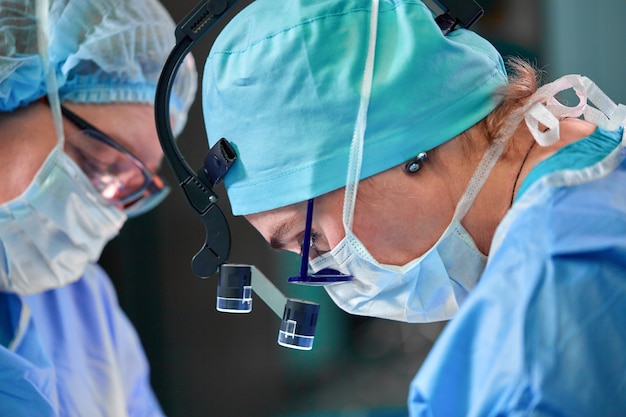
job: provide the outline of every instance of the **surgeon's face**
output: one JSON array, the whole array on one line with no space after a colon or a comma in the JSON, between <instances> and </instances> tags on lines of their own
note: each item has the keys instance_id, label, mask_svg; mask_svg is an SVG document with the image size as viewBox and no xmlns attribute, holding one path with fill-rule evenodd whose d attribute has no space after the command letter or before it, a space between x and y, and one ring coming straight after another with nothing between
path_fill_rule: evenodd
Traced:
<instances>
[{"instance_id":1,"label":"surgeon's face","mask_svg":"<svg viewBox=\"0 0 626 417\"><path fill-rule=\"evenodd\" d=\"M136 215L150 209L167 194L167 189L159 176L154 172L160 161L161 153L160 146L154 148L155 129L145 129L152 126L151 106L140 106L134 105L129 109L123 109L125 114L132 114L136 123L130 127L143 127L143 129L131 129L125 128L119 138L115 138L66 107L61 107L63 117L80 131L66 135L65 151L78 165L107 202L121 209L128 209Z\"/></svg>"},{"instance_id":2,"label":"surgeon's face","mask_svg":"<svg viewBox=\"0 0 626 417\"><path fill-rule=\"evenodd\" d=\"M0 115L0 174L5 180L0 188L0 205L22 194L32 181L40 166L57 142L55 131L49 107L45 103L37 102L13 113ZM64 105L81 117L101 130L117 142L129 150L152 171L156 171L161 163L163 154L159 143L154 120L153 106L147 104L131 103L87 104L66 102ZM66 138L80 130L64 118L64 129ZM107 155L102 152L102 157L106 159ZM135 181L129 177L126 181Z\"/></svg>"},{"instance_id":3,"label":"surgeon's face","mask_svg":"<svg viewBox=\"0 0 626 417\"><path fill-rule=\"evenodd\" d=\"M425 253L437 240L451 219L454 208L454 202L446 196L440 183L442 179L431 167L431 173L425 172L419 176L408 176L399 166L360 182L354 216L353 231L376 259L381 263L393 265L403 265ZM248 220L263 236L273 248L300 253L303 240L307 206L306 201L277 209L245 216ZM334 248L345 236L342 220L344 189L339 189L316 198L312 222L312 238L311 259Z\"/></svg>"},{"instance_id":4,"label":"surgeon's face","mask_svg":"<svg viewBox=\"0 0 626 417\"><path fill-rule=\"evenodd\" d=\"M303 202L273 210L267 211L246 216L247 220L260 232L273 249L286 250L300 254L303 241L307 207L307 203ZM345 235L342 224L342 218L343 190L338 190L319 197L315 201L315 209L312 224L311 247L311 254L312 258L332 249Z\"/></svg>"},{"instance_id":5,"label":"surgeon's face","mask_svg":"<svg viewBox=\"0 0 626 417\"><path fill-rule=\"evenodd\" d=\"M87 104L66 102L65 106L87 121L100 129L118 143L133 153L150 171L155 171L159 168L163 155L159 142L154 121L154 110L153 105L138 103ZM77 131L77 127L66 123L66 137ZM107 155L102 155L105 160Z\"/></svg>"}]
</instances>

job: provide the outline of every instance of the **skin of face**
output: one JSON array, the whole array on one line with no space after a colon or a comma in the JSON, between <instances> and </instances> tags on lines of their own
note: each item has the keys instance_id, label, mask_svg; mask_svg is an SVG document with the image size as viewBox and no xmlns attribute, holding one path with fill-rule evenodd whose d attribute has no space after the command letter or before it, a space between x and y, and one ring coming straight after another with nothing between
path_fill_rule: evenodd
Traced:
<instances>
[{"instance_id":1,"label":"skin of face","mask_svg":"<svg viewBox=\"0 0 626 417\"><path fill-rule=\"evenodd\" d=\"M0 204L15 198L25 191L45 159L57 142L55 130L50 109L45 103L37 102L10 113L0 114L0 145L3 149L0 153L0 173L6 180L0 190ZM62 104L105 133L132 152L153 172L159 168L163 155L156 131L153 106L148 104L131 103L90 104L66 102ZM63 122L64 131L66 138L79 130L64 117Z\"/></svg>"},{"instance_id":2,"label":"skin of face","mask_svg":"<svg viewBox=\"0 0 626 417\"><path fill-rule=\"evenodd\" d=\"M451 144L429 157L430 168L415 175L406 174L402 166L392 168L360 182L355 206L353 230L372 255L382 264L403 265L421 255L435 243L449 222L454 210L455 195L463 190L459 181L448 182L459 170L457 165L448 163L442 158L442 154L447 158L462 151L461 147ZM248 220L274 248L288 250L299 253L303 235L306 213L306 203L299 203L290 206L246 216ZM312 225L316 251L312 251L312 257L334 248L345 235L342 219L344 189L339 189L316 198Z\"/></svg>"},{"instance_id":3,"label":"skin of face","mask_svg":"<svg viewBox=\"0 0 626 417\"><path fill-rule=\"evenodd\" d=\"M477 138L469 150L457 138L447 142L430 152L422 169L413 175L407 174L401 165L384 171L359 183L352 230L379 263L402 266L425 253L439 238L452 218L456 206L488 145L484 138ZM536 164L545 159L562 147L592 133L596 126L578 119L567 119L561 122L561 141L549 147L532 146L534 140L525 126L520 127L511 140L511 144L495 166L462 223L482 253L487 254L496 228L510 207L511 199L526 175ZM288 206L245 216L273 248L300 253L304 232L307 204L303 202ZM339 189L315 198L312 229L315 240L311 258L334 248L345 235L342 219L344 189Z\"/></svg>"}]
</instances>

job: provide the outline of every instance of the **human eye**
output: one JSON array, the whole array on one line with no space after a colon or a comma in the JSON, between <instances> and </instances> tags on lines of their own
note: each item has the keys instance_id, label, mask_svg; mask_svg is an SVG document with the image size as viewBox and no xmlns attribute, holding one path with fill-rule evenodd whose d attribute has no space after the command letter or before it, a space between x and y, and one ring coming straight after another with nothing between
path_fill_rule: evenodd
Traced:
<instances>
[{"instance_id":1,"label":"human eye","mask_svg":"<svg viewBox=\"0 0 626 417\"><path fill-rule=\"evenodd\" d=\"M311 252L311 250L314 250L317 237L317 233L313 231L311 231L310 235L310 239L308 243L309 247L309 255ZM304 246L307 242L304 242L304 238L305 232L303 231L297 239L300 250L299 253L300 256L303 256L304 252Z\"/></svg>"},{"instance_id":2,"label":"human eye","mask_svg":"<svg viewBox=\"0 0 626 417\"><path fill-rule=\"evenodd\" d=\"M322 241L320 234L316 232L312 231L310 236L309 249L309 258L312 259L319 256L329 251L320 248L320 241ZM304 244L303 240L299 240L300 252L300 256L303 256L304 248Z\"/></svg>"}]
</instances>

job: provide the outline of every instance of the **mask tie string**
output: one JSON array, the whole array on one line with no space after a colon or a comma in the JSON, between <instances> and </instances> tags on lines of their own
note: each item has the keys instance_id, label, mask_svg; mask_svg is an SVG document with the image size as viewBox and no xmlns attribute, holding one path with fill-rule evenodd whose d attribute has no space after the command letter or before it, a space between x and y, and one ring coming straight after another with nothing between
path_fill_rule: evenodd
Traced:
<instances>
[{"instance_id":1,"label":"mask tie string","mask_svg":"<svg viewBox=\"0 0 626 417\"><path fill-rule=\"evenodd\" d=\"M456 207L450 225L456 220L460 222L465 216L469 210L486 181L493 168L499 159L505 148L510 138L510 135L505 135L493 141L483 156L479 164L475 170L467 186Z\"/></svg>"},{"instance_id":2,"label":"mask tie string","mask_svg":"<svg viewBox=\"0 0 626 417\"><path fill-rule=\"evenodd\" d=\"M525 121L532 135L540 146L550 146L560 139L559 124L560 120L567 117L582 117L586 120L607 130L615 130L626 121L626 107L622 104L617 105L591 80L587 77L574 74L569 74L539 88L524 109L525 115ZM559 93L572 88L579 100L578 104L571 107L561 103L555 96ZM539 127L539 123L547 129L542 131Z\"/></svg>"},{"instance_id":3,"label":"mask tie string","mask_svg":"<svg viewBox=\"0 0 626 417\"><path fill-rule=\"evenodd\" d=\"M482 187L493 167L501 155L514 132L521 122L525 121L537 143L541 146L548 146L559 140L559 120L564 117L576 117L583 115L585 119L603 127L616 129L626 118L626 106L616 104L607 96L588 78L577 75L567 75L551 83L540 87L526 105L511 116L501 136L493 142L483 157L470 181L455 210L452 220L461 220L465 215ZM579 104L569 107L562 104L555 98L557 94L570 88L574 90L579 99ZM539 123L543 124L548 129L542 132L539 128ZM588 99L595 104L597 108L587 105Z\"/></svg>"},{"instance_id":4,"label":"mask tie string","mask_svg":"<svg viewBox=\"0 0 626 417\"><path fill-rule=\"evenodd\" d=\"M367 55L365 65L361 91L360 103L354 128L350 151L343 209L343 222L346 233L352 229L354 210L363 156L363 150L364 138L367 122L367 114L370 101L373 82L374 63L377 33L378 13L379 4L378 0L372 0L370 19L370 26Z\"/></svg>"},{"instance_id":5,"label":"mask tie string","mask_svg":"<svg viewBox=\"0 0 626 417\"><path fill-rule=\"evenodd\" d=\"M37 36L38 52L42 61L45 76L47 93L49 104L51 110L56 133L58 141L58 146L62 147L64 143L64 134L61 111L58 85L55 71L49 60L48 49L48 42L47 29L49 25L48 17L49 9L49 0L36 0Z\"/></svg>"}]
</instances>

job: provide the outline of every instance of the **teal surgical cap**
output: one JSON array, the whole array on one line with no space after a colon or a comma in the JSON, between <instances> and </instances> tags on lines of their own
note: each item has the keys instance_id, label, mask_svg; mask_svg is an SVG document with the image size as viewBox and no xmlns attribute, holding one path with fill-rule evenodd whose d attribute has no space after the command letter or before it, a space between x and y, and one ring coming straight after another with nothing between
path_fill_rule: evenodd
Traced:
<instances>
[{"instance_id":1,"label":"teal surgical cap","mask_svg":"<svg viewBox=\"0 0 626 417\"><path fill-rule=\"evenodd\" d=\"M50 0L48 19L48 56L57 76L60 99L84 103L134 102L153 104L157 84L162 67L175 43L175 24L163 6L156 0ZM37 22L35 16L35 0L0 0L0 111L10 111L33 102L47 93L45 74L37 43ZM193 59L190 54L180 69L173 89L170 110L174 132L178 134L185 125L188 111L195 96L197 84L197 75Z\"/></svg>"},{"instance_id":2,"label":"teal surgical cap","mask_svg":"<svg viewBox=\"0 0 626 417\"><path fill-rule=\"evenodd\" d=\"M257 0L233 18L216 40L206 61L202 89L203 108L207 134L211 145L224 136L234 145L239 158L224 178L233 214L244 215L274 209L313 198L345 186L350 147L358 111L368 45L371 0ZM444 37L431 12L422 2L414 0L380 0L373 81L365 134L361 178L366 178L402 163L449 140L484 118L495 107L494 90L507 83L506 72L500 55L489 42L469 30L459 29Z\"/></svg>"}]
</instances>

